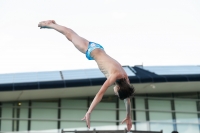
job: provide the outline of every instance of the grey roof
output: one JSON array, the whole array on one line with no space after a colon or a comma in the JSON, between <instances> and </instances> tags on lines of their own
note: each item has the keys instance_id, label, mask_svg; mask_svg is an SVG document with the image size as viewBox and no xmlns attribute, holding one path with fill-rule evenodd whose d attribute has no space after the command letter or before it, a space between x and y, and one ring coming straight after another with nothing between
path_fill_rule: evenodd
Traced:
<instances>
[{"instance_id":1,"label":"grey roof","mask_svg":"<svg viewBox=\"0 0 200 133\"><path fill-rule=\"evenodd\" d=\"M35 82L54 81L66 80L83 79L101 78L105 78L104 74L98 69L81 69L77 70L70 70L58 71L40 72L19 73L7 74L0 74L0 84L14 83L18 83ZM132 72L130 67L126 66L123 66L124 70L126 71L128 76L135 76L135 73Z\"/></svg>"},{"instance_id":2,"label":"grey roof","mask_svg":"<svg viewBox=\"0 0 200 133\"><path fill-rule=\"evenodd\" d=\"M83 69L79 70L68 70L62 71L63 76L65 80L74 79L81 79L96 78L103 78L105 77L103 73L98 69ZM125 66L123 67L126 72L128 76L135 76L135 72L134 74L128 66Z\"/></svg>"},{"instance_id":3,"label":"grey roof","mask_svg":"<svg viewBox=\"0 0 200 133\"><path fill-rule=\"evenodd\" d=\"M22 73L6 74L0 74L0 84L11 83L22 83L29 82L46 81L51 81L62 80L60 75L59 71L55 71L53 72L36 72L26 73Z\"/></svg>"},{"instance_id":4,"label":"grey roof","mask_svg":"<svg viewBox=\"0 0 200 133\"><path fill-rule=\"evenodd\" d=\"M103 78L105 78L105 77L100 70L96 68L97 69L88 69L70 70L56 71L42 72L38 72L20 73L4 74L0 74L0 84L4 84L21 83L40 82L58 81L67 80L92 79ZM144 77L152 73L153 73L159 76L160 75L199 75L200 73L200 66L137 66L133 67L127 66L123 66L124 69L129 77ZM151 72L149 73L145 73L147 72ZM139 68L141 69L136 69Z\"/></svg>"},{"instance_id":5,"label":"grey roof","mask_svg":"<svg viewBox=\"0 0 200 133\"><path fill-rule=\"evenodd\" d=\"M142 68L149 71L159 75L178 75L193 74L200 74L200 66L143 66Z\"/></svg>"}]
</instances>

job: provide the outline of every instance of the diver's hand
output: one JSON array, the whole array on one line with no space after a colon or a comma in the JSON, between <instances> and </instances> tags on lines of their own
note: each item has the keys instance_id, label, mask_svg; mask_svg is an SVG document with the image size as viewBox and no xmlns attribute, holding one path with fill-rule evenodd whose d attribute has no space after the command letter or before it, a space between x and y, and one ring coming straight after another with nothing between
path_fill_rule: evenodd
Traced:
<instances>
[{"instance_id":1,"label":"diver's hand","mask_svg":"<svg viewBox=\"0 0 200 133\"><path fill-rule=\"evenodd\" d=\"M122 125L125 121L126 123L128 132L129 131L130 131L132 127L132 123L131 118L125 118L121 123Z\"/></svg>"},{"instance_id":2,"label":"diver's hand","mask_svg":"<svg viewBox=\"0 0 200 133\"><path fill-rule=\"evenodd\" d=\"M92 114L87 112L84 117L84 118L81 119L84 120L85 120L88 128L90 129L90 114Z\"/></svg>"}]
</instances>

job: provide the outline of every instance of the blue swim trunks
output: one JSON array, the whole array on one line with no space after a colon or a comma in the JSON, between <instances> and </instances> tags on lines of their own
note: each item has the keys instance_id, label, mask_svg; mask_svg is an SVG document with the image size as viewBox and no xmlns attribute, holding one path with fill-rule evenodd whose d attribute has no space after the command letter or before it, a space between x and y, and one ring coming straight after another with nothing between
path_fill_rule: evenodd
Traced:
<instances>
[{"instance_id":1,"label":"blue swim trunks","mask_svg":"<svg viewBox=\"0 0 200 133\"><path fill-rule=\"evenodd\" d=\"M94 60L90 55L93 50L98 48L104 50L104 48L99 44L93 42L89 42L88 48L86 52L86 58L89 60Z\"/></svg>"}]
</instances>

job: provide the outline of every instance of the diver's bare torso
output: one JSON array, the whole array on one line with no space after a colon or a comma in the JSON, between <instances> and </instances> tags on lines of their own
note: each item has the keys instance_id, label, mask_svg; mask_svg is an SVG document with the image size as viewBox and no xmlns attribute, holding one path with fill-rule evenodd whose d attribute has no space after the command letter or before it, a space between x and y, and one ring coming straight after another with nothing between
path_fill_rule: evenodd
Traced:
<instances>
[{"instance_id":1,"label":"diver's bare torso","mask_svg":"<svg viewBox=\"0 0 200 133\"><path fill-rule=\"evenodd\" d=\"M126 73L122 67L120 63L119 63L114 59L108 55L107 55L105 51L100 49L96 49L91 52L91 55L97 63L98 66L101 71L107 78L112 75L118 75L116 79L127 78L127 74Z\"/></svg>"}]
</instances>

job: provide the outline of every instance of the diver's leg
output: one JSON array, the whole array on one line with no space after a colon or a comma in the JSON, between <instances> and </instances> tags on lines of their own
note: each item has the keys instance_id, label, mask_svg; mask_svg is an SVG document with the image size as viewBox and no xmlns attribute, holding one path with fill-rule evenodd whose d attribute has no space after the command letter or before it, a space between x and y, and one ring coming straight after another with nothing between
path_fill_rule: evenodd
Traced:
<instances>
[{"instance_id":1,"label":"diver's leg","mask_svg":"<svg viewBox=\"0 0 200 133\"><path fill-rule=\"evenodd\" d=\"M38 27L43 28L48 28L53 29L61 33L66 36L67 39L72 42L77 49L81 52L85 54L88 48L89 41L81 37L71 29L61 25L55 24L57 23L53 20L49 20L47 21L43 21L38 24Z\"/></svg>"}]
</instances>

